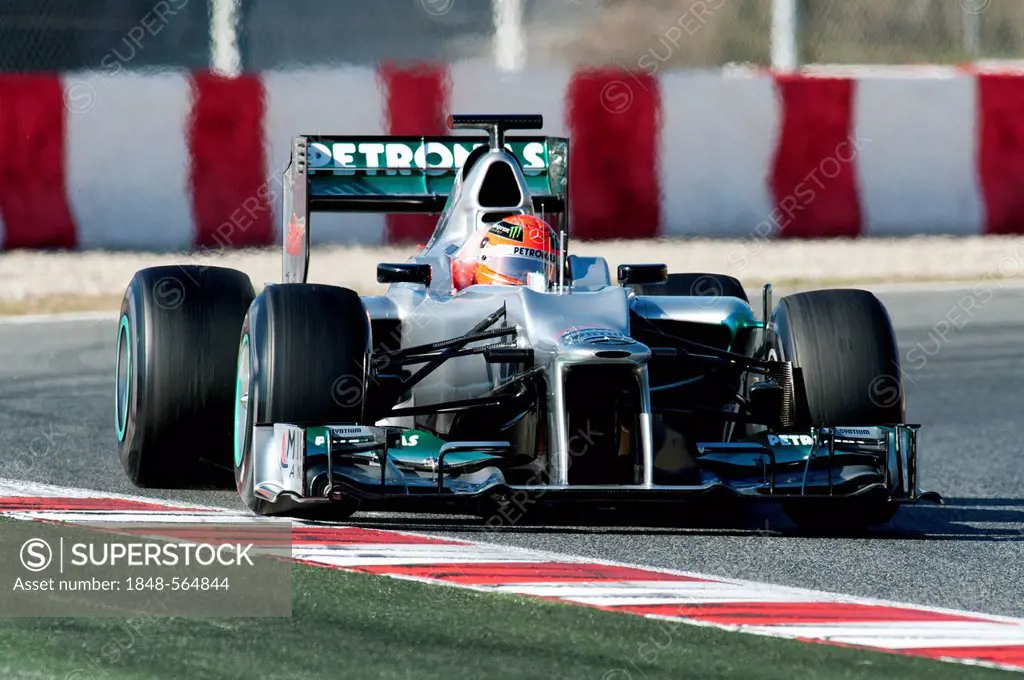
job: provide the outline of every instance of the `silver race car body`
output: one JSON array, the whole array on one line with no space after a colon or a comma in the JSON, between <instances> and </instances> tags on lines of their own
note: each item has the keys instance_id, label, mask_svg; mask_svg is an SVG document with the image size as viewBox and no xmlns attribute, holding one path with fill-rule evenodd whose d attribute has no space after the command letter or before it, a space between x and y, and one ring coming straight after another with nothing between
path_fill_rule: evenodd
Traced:
<instances>
[{"instance_id":1,"label":"silver race car body","mask_svg":"<svg viewBox=\"0 0 1024 680\"><path fill-rule=\"evenodd\" d=\"M660 291L668 277L664 265L623 265L614 280L605 258L568 255L568 140L549 138L504 138L506 128L539 129L539 117L455 116L453 126L487 129L488 139L296 137L286 181L283 282L305 283L308 268L310 220L317 211L441 212L432 238L406 263L379 265L377 279L391 285L384 294L361 297L369 322L368 355L363 369L335 377L334 399L361 403L360 422L254 423L251 436L254 496L278 513L343 500L361 508L446 506L466 500L506 503L584 501L613 504L625 500L674 500L709 495L781 500L863 499L887 508L922 498L917 488L917 426L896 422L810 422L801 416L801 373L781 351L773 323L762 323L743 294L721 288L721 278L708 277L713 294ZM555 276L533 276L524 286L474 285L456 292L452 284L451 258L480 226L514 214L535 214L555 223L561 246ZM771 286L764 286L762 318L772 320Z\"/></svg>"}]
</instances>

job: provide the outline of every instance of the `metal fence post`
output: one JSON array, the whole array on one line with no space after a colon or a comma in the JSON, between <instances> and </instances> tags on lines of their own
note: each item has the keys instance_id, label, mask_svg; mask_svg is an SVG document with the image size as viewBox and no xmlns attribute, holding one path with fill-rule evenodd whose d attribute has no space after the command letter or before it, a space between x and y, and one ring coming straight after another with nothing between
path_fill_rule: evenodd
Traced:
<instances>
[{"instance_id":1,"label":"metal fence post","mask_svg":"<svg viewBox=\"0 0 1024 680\"><path fill-rule=\"evenodd\" d=\"M211 71L229 77L234 77L239 75L241 71L241 59L238 34L240 9L238 0L210 0L210 27Z\"/></svg>"},{"instance_id":2,"label":"metal fence post","mask_svg":"<svg viewBox=\"0 0 1024 680\"><path fill-rule=\"evenodd\" d=\"M961 2L962 16L963 47L966 54L972 62L978 60L980 56L980 14L971 4Z\"/></svg>"},{"instance_id":3,"label":"metal fence post","mask_svg":"<svg viewBox=\"0 0 1024 680\"><path fill-rule=\"evenodd\" d=\"M799 0L772 0L771 45L771 56L772 68L777 71L786 72L794 71L800 66L799 53Z\"/></svg>"},{"instance_id":4,"label":"metal fence post","mask_svg":"<svg viewBox=\"0 0 1024 680\"><path fill-rule=\"evenodd\" d=\"M492 0L492 9L494 21L494 55L497 68L501 71L508 72L514 72L522 70L525 60L525 51L523 27L522 5L521 0Z\"/></svg>"}]
</instances>

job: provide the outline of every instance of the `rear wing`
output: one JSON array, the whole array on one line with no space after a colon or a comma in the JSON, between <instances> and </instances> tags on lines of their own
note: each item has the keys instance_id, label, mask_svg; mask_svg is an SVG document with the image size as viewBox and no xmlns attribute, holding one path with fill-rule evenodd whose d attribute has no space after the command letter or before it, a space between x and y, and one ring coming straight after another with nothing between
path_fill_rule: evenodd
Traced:
<instances>
[{"instance_id":1,"label":"rear wing","mask_svg":"<svg viewBox=\"0 0 1024 680\"><path fill-rule=\"evenodd\" d=\"M306 212L331 212L440 213L454 185L456 175L475 148L488 146L488 139L475 137L391 137L387 136L353 137L304 136L294 139L291 163L285 173L285 186L290 188L299 208L299 194L304 188ZM518 159L535 205L547 212L563 212L567 181L567 139L546 137L507 137L504 146Z\"/></svg>"},{"instance_id":2,"label":"rear wing","mask_svg":"<svg viewBox=\"0 0 1024 680\"><path fill-rule=\"evenodd\" d=\"M535 136L506 137L504 133L508 128L540 129L541 116L451 116L448 122L449 128L475 128L487 130L488 136L338 136L306 135L293 138L290 161L283 178L284 281L305 281L308 268L309 219L315 212L441 213L444 208L460 171L477 148L505 148L518 160L536 210L544 213L563 214L567 211L568 170L568 140L564 138Z\"/></svg>"}]
</instances>

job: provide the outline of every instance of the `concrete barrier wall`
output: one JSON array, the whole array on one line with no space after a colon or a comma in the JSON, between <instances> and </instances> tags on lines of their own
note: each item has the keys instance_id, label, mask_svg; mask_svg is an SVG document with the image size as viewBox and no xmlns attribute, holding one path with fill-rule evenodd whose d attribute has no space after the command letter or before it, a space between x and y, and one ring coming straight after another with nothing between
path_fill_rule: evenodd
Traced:
<instances>
[{"instance_id":1,"label":"concrete barrier wall","mask_svg":"<svg viewBox=\"0 0 1024 680\"><path fill-rule=\"evenodd\" d=\"M614 71L551 71L501 75L486 64L471 62L443 66L348 68L264 73L230 80L203 73L101 75L87 72L52 75L0 75L0 232L3 248L133 249L158 250L267 245L276 242L280 221L280 178L293 134L444 134L444 118L451 112L543 113L546 134L571 136L572 232L581 239L689 236L792 238L875 235L1024 233L1024 73L985 73L946 68L860 69L782 76L762 71L666 72L652 76ZM424 241L433 226L430 216L319 215L310 232L315 243L383 244Z\"/></svg>"}]
</instances>

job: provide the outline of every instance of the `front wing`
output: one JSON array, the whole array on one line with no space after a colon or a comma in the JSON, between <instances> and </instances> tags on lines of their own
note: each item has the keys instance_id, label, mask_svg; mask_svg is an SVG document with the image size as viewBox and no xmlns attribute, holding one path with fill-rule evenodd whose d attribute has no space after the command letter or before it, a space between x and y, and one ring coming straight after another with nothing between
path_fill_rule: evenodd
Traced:
<instances>
[{"instance_id":1,"label":"front wing","mask_svg":"<svg viewBox=\"0 0 1024 680\"><path fill-rule=\"evenodd\" d=\"M362 507L385 508L395 503L427 508L433 503L471 502L492 497L526 497L547 501L671 501L713 496L760 500L785 500L866 497L901 503L938 499L938 495L918 489L917 425L821 428L801 435L762 434L742 442L711 442L698 444L696 483L682 485L648 484L616 485L554 485L540 472L529 485L508 485L502 470L509 464L506 441L446 442L426 431L347 425L331 425L304 428L286 424L255 428L255 496L279 506L281 511L312 504L358 499Z\"/></svg>"}]
</instances>

